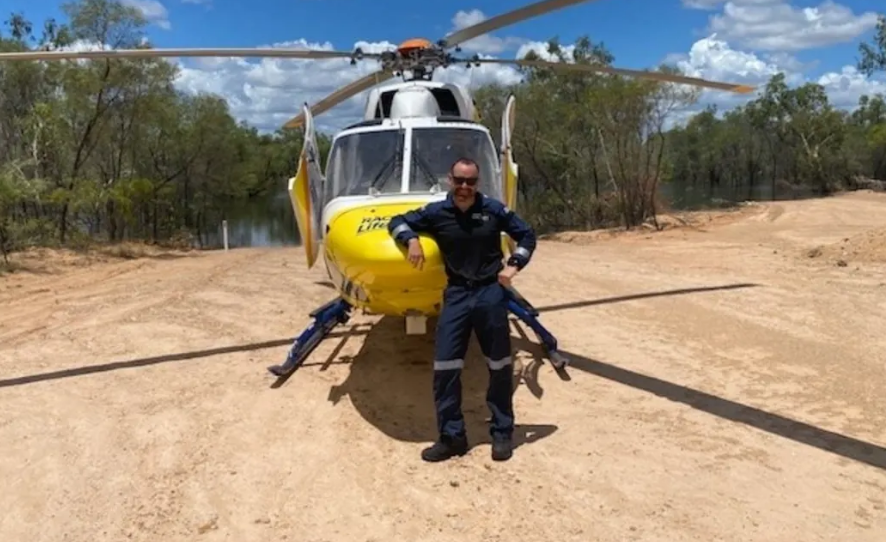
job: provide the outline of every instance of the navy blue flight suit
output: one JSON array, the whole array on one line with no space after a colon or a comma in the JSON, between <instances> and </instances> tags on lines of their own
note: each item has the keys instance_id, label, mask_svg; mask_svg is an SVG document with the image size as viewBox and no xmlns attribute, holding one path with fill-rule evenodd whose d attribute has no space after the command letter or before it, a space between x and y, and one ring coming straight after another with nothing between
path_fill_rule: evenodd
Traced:
<instances>
[{"instance_id":1,"label":"navy blue flight suit","mask_svg":"<svg viewBox=\"0 0 886 542\"><path fill-rule=\"evenodd\" d=\"M511 346L507 302L504 287L498 283L498 274L504 267L502 263L501 232L505 232L519 244L507 263L521 269L527 265L536 246L536 236L531 227L501 202L483 195L478 190L474 205L464 213L458 208L451 193L444 199L392 218L387 226L391 235L404 246L420 232L428 233L436 240L444 261L448 282L443 294L443 303L437 325L433 385L438 427L441 438L465 437L465 427L461 407L462 397L461 374L472 328L476 333L479 345L488 365L490 378L487 394L487 403L492 415L491 437L512 437L513 427Z\"/></svg>"}]
</instances>

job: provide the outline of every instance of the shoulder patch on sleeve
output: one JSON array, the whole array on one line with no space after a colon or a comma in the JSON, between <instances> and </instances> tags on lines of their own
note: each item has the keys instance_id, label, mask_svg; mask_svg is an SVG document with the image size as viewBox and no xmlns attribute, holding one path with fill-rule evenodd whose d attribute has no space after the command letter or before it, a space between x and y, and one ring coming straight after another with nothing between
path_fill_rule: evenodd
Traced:
<instances>
[{"instance_id":1,"label":"shoulder patch on sleeve","mask_svg":"<svg viewBox=\"0 0 886 542\"><path fill-rule=\"evenodd\" d=\"M505 216L509 215L511 212L510 208L503 202L499 201L495 201L494 207L496 211Z\"/></svg>"},{"instance_id":2,"label":"shoulder patch on sleeve","mask_svg":"<svg viewBox=\"0 0 886 542\"><path fill-rule=\"evenodd\" d=\"M508 210L504 203L494 198L490 197L484 195L484 205L488 208L495 212L507 213Z\"/></svg>"}]
</instances>

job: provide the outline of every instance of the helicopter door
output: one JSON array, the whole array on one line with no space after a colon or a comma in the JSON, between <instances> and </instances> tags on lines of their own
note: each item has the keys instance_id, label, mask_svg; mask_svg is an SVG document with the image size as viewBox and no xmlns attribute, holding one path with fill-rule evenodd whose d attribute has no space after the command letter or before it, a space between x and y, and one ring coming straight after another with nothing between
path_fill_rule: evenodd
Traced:
<instances>
[{"instance_id":1,"label":"helicopter door","mask_svg":"<svg viewBox=\"0 0 886 542\"><path fill-rule=\"evenodd\" d=\"M303 105L305 130L303 147L301 153L297 172L295 177L289 179L289 193L296 219L302 243L306 253L308 268L312 267L317 259L321 238L321 220L323 185L325 181L321 171L319 155L317 147L312 116L308 107Z\"/></svg>"},{"instance_id":2,"label":"helicopter door","mask_svg":"<svg viewBox=\"0 0 886 542\"><path fill-rule=\"evenodd\" d=\"M515 116L515 96L510 94L502 117L501 126L501 163L502 187L505 204L512 210L516 210L517 195L518 165L513 161L512 146L512 139ZM508 236L507 244L511 253L515 248L515 242Z\"/></svg>"}]
</instances>

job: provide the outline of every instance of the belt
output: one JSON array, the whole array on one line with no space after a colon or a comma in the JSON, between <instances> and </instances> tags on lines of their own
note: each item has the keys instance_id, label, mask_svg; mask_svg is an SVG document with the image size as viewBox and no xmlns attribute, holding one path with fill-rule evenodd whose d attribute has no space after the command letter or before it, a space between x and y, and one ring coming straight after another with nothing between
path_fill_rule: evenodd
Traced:
<instances>
[{"instance_id":1,"label":"belt","mask_svg":"<svg viewBox=\"0 0 886 542\"><path fill-rule=\"evenodd\" d=\"M450 286L457 286L471 289L486 286L497 283L498 280L497 275L491 277L480 279L466 279L462 277L450 277L448 282Z\"/></svg>"}]
</instances>

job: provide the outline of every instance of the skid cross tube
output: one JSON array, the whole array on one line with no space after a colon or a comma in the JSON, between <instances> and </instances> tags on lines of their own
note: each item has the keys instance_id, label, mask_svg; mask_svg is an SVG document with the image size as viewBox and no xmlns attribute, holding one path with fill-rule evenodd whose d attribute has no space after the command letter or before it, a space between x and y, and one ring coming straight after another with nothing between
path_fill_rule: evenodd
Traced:
<instances>
[{"instance_id":1,"label":"skid cross tube","mask_svg":"<svg viewBox=\"0 0 886 542\"><path fill-rule=\"evenodd\" d=\"M350 317L351 304L340 298L331 301L316 309L309 314L315 319L296 339L289 351L286 359L283 364L270 366L268 370L274 375L278 377L286 376L296 370L316 347L335 327L348 321Z\"/></svg>"},{"instance_id":2,"label":"skid cross tube","mask_svg":"<svg viewBox=\"0 0 886 542\"><path fill-rule=\"evenodd\" d=\"M569 362L568 358L559 352L557 339L539 322L537 310L513 289L506 289L508 296L508 310L516 316L533 330L542 345L552 364L557 369L563 369Z\"/></svg>"}]
</instances>

